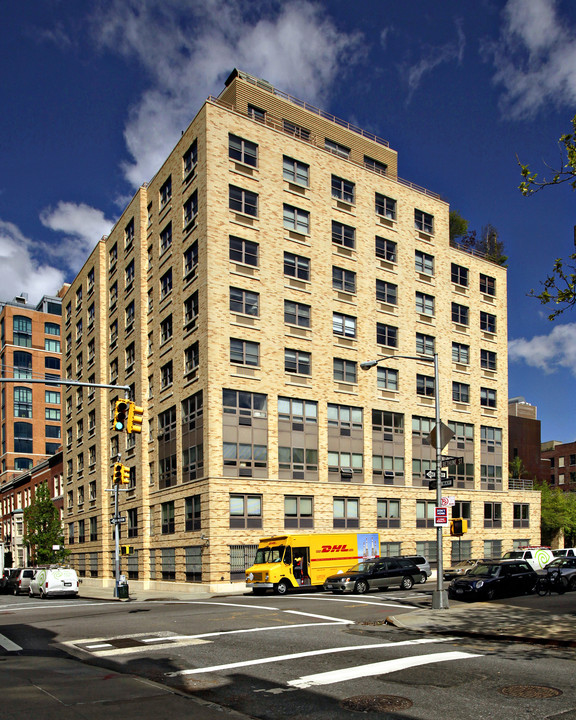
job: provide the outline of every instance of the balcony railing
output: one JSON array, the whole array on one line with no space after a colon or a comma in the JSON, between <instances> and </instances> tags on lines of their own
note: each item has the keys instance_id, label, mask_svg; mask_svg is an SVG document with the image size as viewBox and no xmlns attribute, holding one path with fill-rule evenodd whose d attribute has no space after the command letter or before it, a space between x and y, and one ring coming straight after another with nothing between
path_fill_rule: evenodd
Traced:
<instances>
[{"instance_id":1,"label":"balcony railing","mask_svg":"<svg viewBox=\"0 0 576 720\"><path fill-rule=\"evenodd\" d=\"M534 481L531 479L509 478L508 485L508 490L534 490Z\"/></svg>"}]
</instances>

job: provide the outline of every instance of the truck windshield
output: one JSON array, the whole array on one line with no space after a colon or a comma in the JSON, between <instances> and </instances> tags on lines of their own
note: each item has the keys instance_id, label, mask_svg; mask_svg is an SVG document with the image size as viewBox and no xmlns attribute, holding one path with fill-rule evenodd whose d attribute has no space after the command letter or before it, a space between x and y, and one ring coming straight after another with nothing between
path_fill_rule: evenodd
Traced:
<instances>
[{"instance_id":1,"label":"truck windshield","mask_svg":"<svg viewBox=\"0 0 576 720\"><path fill-rule=\"evenodd\" d=\"M254 562L255 565L260 564L278 563L281 562L285 549L285 545L279 545L281 546L258 548Z\"/></svg>"},{"instance_id":2,"label":"truck windshield","mask_svg":"<svg viewBox=\"0 0 576 720\"><path fill-rule=\"evenodd\" d=\"M523 552L519 551L508 551L501 557L504 559L521 559L523 555Z\"/></svg>"}]
</instances>

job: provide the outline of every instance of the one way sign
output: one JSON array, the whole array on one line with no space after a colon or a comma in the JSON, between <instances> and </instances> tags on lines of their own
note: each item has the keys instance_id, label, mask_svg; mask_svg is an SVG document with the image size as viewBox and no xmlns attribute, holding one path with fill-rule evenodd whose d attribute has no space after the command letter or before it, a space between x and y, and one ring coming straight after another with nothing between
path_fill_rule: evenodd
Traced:
<instances>
[{"instance_id":1,"label":"one way sign","mask_svg":"<svg viewBox=\"0 0 576 720\"><path fill-rule=\"evenodd\" d=\"M438 479L438 472L439 471L430 469L425 471L425 477L430 480L434 479L434 480ZM445 480L448 476L448 471L446 470L441 470L440 473L440 478Z\"/></svg>"}]
</instances>

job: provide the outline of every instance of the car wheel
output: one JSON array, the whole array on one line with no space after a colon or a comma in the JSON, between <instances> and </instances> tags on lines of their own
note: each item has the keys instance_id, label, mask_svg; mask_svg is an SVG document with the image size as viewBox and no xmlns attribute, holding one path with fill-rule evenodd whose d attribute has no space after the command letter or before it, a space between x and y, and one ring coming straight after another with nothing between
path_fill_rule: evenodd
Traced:
<instances>
[{"instance_id":1,"label":"car wheel","mask_svg":"<svg viewBox=\"0 0 576 720\"><path fill-rule=\"evenodd\" d=\"M406 577L403 577L400 584L400 588L404 590L409 590L413 587L414 583L413 579L409 576L404 576Z\"/></svg>"},{"instance_id":2,"label":"car wheel","mask_svg":"<svg viewBox=\"0 0 576 720\"><path fill-rule=\"evenodd\" d=\"M367 582L364 580L358 580L355 585L354 590L355 593L360 594L364 594L368 591L369 587Z\"/></svg>"},{"instance_id":3,"label":"car wheel","mask_svg":"<svg viewBox=\"0 0 576 720\"><path fill-rule=\"evenodd\" d=\"M278 595L286 595L288 591L289 587L287 581L285 580L281 580L281 581L277 583L274 587L274 593Z\"/></svg>"},{"instance_id":4,"label":"car wheel","mask_svg":"<svg viewBox=\"0 0 576 720\"><path fill-rule=\"evenodd\" d=\"M420 578L419 582L420 584L424 584L427 580L427 574L424 572L422 572Z\"/></svg>"},{"instance_id":5,"label":"car wheel","mask_svg":"<svg viewBox=\"0 0 576 720\"><path fill-rule=\"evenodd\" d=\"M573 576L570 580L569 582L568 589L571 591L575 591L576 589L576 576Z\"/></svg>"},{"instance_id":6,"label":"car wheel","mask_svg":"<svg viewBox=\"0 0 576 720\"><path fill-rule=\"evenodd\" d=\"M20 595L19 594L18 588L15 587L13 591L13 595L16 596Z\"/></svg>"}]
</instances>

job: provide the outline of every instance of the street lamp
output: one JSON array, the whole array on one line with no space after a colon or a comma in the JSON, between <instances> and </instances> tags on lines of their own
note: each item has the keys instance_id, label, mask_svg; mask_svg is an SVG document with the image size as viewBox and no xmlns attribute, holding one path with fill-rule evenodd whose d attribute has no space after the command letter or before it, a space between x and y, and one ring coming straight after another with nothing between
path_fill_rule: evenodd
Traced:
<instances>
[{"instance_id":1,"label":"street lamp","mask_svg":"<svg viewBox=\"0 0 576 720\"><path fill-rule=\"evenodd\" d=\"M424 362L433 363L434 368L435 390L436 453L436 506L441 508L442 502L441 469L442 457L441 425L440 416L439 383L438 353L434 353L433 357L405 355L385 356L378 359L360 363L360 367L364 370L369 370L384 361L402 359L410 359ZM447 609L449 606L447 594L443 589L443 549L442 545L443 535L443 526L437 526L437 579L436 588L432 596L432 609Z\"/></svg>"}]
</instances>

